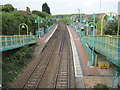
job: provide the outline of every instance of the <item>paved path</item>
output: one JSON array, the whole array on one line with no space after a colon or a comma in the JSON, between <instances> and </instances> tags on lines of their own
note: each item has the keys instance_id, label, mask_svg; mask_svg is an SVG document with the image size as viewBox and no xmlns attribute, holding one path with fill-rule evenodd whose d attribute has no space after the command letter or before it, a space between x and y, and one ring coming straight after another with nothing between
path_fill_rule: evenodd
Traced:
<instances>
[{"instance_id":1,"label":"paved path","mask_svg":"<svg viewBox=\"0 0 120 90\"><path fill-rule=\"evenodd\" d=\"M58 26L59 25L55 25L49 32L45 34L39 39L38 43L40 46L41 42L46 42L44 43L48 42L48 41L56 30L56 29Z\"/></svg>"},{"instance_id":2,"label":"paved path","mask_svg":"<svg viewBox=\"0 0 120 90\"><path fill-rule=\"evenodd\" d=\"M88 56L86 51L85 50L84 46L83 46L79 37L75 31L69 26L67 27L70 29L70 33L71 32L74 39L75 44L77 49L78 54L81 67L82 67L82 71L84 76L87 75L99 75L97 70L95 66L94 69L92 66L90 69L90 73L87 65L87 62L91 60L90 59Z\"/></svg>"}]
</instances>

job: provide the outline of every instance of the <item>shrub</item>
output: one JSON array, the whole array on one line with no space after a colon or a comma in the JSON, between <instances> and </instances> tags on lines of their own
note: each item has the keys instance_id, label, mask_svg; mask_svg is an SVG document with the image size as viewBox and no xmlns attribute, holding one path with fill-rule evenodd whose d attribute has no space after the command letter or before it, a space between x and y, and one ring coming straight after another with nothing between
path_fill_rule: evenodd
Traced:
<instances>
[{"instance_id":1,"label":"shrub","mask_svg":"<svg viewBox=\"0 0 120 90\"><path fill-rule=\"evenodd\" d=\"M97 85L93 87L95 88L108 88L108 86L103 84L97 84Z\"/></svg>"},{"instance_id":2,"label":"shrub","mask_svg":"<svg viewBox=\"0 0 120 90\"><path fill-rule=\"evenodd\" d=\"M6 5L2 6L2 11L8 12L13 11L14 11L14 7L10 4L4 4Z\"/></svg>"},{"instance_id":3,"label":"shrub","mask_svg":"<svg viewBox=\"0 0 120 90\"><path fill-rule=\"evenodd\" d=\"M12 82L13 82L15 78L24 68L28 63L29 62L32 60L32 54L34 50L35 46L33 47L27 46L26 46L22 47L22 48L15 51L12 51L3 53L2 68L2 81L3 87L10 87L11 83Z\"/></svg>"}]
</instances>

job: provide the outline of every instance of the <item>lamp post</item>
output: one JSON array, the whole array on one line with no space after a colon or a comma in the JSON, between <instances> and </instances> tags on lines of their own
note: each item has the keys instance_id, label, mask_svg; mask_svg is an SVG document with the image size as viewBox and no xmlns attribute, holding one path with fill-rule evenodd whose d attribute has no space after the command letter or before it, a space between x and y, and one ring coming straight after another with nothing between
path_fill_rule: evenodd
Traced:
<instances>
[{"instance_id":1,"label":"lamp post","mask_svg":"<svg viewBox=\"0 0 120 90\"><path fill-rule=\"evenodd\" d=\"M38 33L39 39L41 37L40 28L40 17L38 15L37 21L35 18L35 23L38 23Z\"/></svg>"},{"instance_id":2,"label":"lamp post","mask_svg":"<svg viewBox=\"0 0 120 90\"><path fill-rule=\"evenodd\" d=\"M46 25L45 34L47 32L48 22L48 18L46 16Z\"/></svg>"},{"instance_id":3,"label":"lamp post","mask_svg":"<svg viewBox=\"0 0 120 90\"><path fill-rule=\"evenodd\" d=\"M92 25L90 27L94 28L92 27L96 26L96 30L98 30L98 28L97 24L96 24L92 22L88 23ZM97 33L95 32L94 32L95 34Z\"/></svg>"},{"instance_id":4,"label":"lamp post","mask_svg":"<svg viewBox=\"0 0 120 90\"><path fill-rule=\"evenodd\" d=\"M92 65L94 65L94 60L95 62L94 57L94 51L95 47L94 49L95 44L94 46L95 42L94 39L95 41L95 24L96 26L95 21L95 13L93 16L93 22L94 26L91 25L92 28L93 26L93 38L92 42L93 40L92 45L93 45L92 50Z\"/></svg>"},{"instance_id":5,"label":"lamp post","mask_svg":"<svg viewBox=\"0 0 120 90\"><path fill-rule=\"evenodd\" d=\"M87 21L85 25L86 29L86 32L87 30L86 35L88 35L88 29L89 25Z\"/></svg>"},{"instance_id":6,"label":"lamp post","mask_svg":"<svg viewBox=\"0 0 120 90\"><path fill-rule=\"evenodd\" d=\"M81 11L80 18L80 36L81 38L82 30L81 29L83 29L82 24L82 7L83 3L81 6ZM79 11L80 13L80 10ZM87 29L88 29L88 28L87 27Z\"/></svg>"},{"instance_id":7,"label":"lamp post","mask_svg":"<svg viewBox=\"0 0 120 90\"><path fill-rule=\"evenodd\" d=\"M93 44L92 49L92 59L91 57L92 61L92 65L94 65L94 48L95 50L94 45L95 47L94 43L95 45L94 39L95 41L95 25L97 28L97 25L95 23L95 14L93 14L93 22L89 22L88 24L88 21L86 22L85 27L87 27L87 36L88 34L88 28L90 23L92 25L89 27L93 27L93 33L92 36L93 34L92 42L92 46ZM94 25L93 26L93 24L94 24Z\"/></svg>"},{"instance_id":8,"label":"lamp post","mask_svg":"<svg viewBox=\"0 0 120 90\"><path fill-rule=\"evenodd\" d=\"M27 36L28 34L28 27L25 23L21 23L19 26L19 36L20 34L20 29L21 25L23 29L24 28L26 27L27 31Z\"/></svg>"},{"instance_id":9,"label":"lamp post","mask_svg":"<svg viewBox=\"0 0 120 90\"><path fill-rule=\"evenodd\" d=\"M76 26L75 24L76 30L76 31L79 35L79 30L77 29L78 27L77 28L78 22L77 18L75 21L76 23L75 22Z\"/></svg>"},{"instance_id":10,"label":"lamp post","mask_svg":"<svg viewBox=\"0 0 120 90\"><path fill-rule=\"evenodd\" d=\"M110 14L110 18L109 16L108 20L114 20L112 17L112 13L116 15L118 19L119 19L119 18L117 14L113 12L109 12L105 14L104 14L101 21L101 35L103 35L103 27L104 17L108 14ZM117 36L119 35L119 20L118 21L118 25Z\"/></svg>"},{"instance_id":11,"label":"lamp post","mask_svg":"<svg viewBox=\"0 0 120 90\"><path fill-rule=\"evenodd\" d=\"M80 39L81 37L81 30L82 26L81 28L82 24L81 26L82 22L82 12L80 15Z\"/></svg>"},{"instance_id":12,"label":"lamp post","mask_svg":"<svg viewBox=\"0 0 120 90\"><path fill-rule=\"evenodd\" d=\"M48 18L46 16L46 27L48 27Z\"/></svg>"}]
</instances>

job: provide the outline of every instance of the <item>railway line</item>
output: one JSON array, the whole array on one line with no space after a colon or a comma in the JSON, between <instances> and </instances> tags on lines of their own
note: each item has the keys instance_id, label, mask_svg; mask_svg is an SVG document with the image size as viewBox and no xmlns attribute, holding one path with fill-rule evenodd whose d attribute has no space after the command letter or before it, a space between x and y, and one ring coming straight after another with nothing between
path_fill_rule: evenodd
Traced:
<instances>
[{"instance_id":1,"label":"railway line","mask_svg":"<svg viewBox=\"0 0 120 90\"><path fill-rule=\"evenodd\" d=\"M56 78L55 79L54 88L66 88L66 87L70 88L69 85L70 87L69 82L69 73L70 75L69 70L69 66L68 53L67 54L69 45L68 37L68 33L67 32L63 34L65 35L62 37L64 37L62 41L63 41L61 45L60 52L60 56L59 60L60 58L59 65L57 71Z\"/></svg>"},{"instance_id":2,"label":"railway line","mask_svg":"<svg viewBox=\"0 0 120 90\"><path fill-rule=\"evenodd\" d=\"M73 86L74 80L74 73L72 61L72 52L71 48L70 39L67 29L65 25L61 23L59 23L57 30L55 32L44 48L41 53L38 57L38 62L35 66L33 70L31 72L28 77L25 81L21 87L22 89L31 88L63 88L70 88L75 86Z\"/></svg>"}]
</instances>

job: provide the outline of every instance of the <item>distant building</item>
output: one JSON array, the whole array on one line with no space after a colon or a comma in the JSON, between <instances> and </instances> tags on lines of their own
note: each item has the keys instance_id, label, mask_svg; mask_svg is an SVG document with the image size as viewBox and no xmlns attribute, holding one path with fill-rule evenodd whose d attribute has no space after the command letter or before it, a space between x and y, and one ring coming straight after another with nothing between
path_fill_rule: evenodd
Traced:
<instances>
[{"instance_id":1,"label":"distant building","mask_svg":"<svg viewBox=\"0 0 120 90\"><path fill-rule=\"evenodd\" d=\"M85 20L94 15L92 14L83 14L83 19ZM106 13L97 13L96 16L97 17L101 20L102 16ZM72 15L71 18L75 19L80 16L78 15Z\"/></svg>"},{"instance_id":2,"label":"distant building","mask_svg":"<svg viewBox=\"0 0 120 90\"><path fill-rule=\"evenodd\" d=\"M13 9L16 11L19 9L15 8Z\"/></svg>"},{"instance_id":3,"label":"distant building","mask_svg":"<svg viewBox=\"0 0 120 90\"><path fill-rule=\"evenodd\" d=\"M100 20L102 17L102 16L106 13L96 13L96 18L97 16ZM87 18L93 16L93 14L92 14L85 14L83 15L84 19L89 19Z\"/></svg>"},{"instance_id":4,"label":"distant building","mask_svg":"<svg viewBox=\"0 0 120 90\"><path fill-rule=\"evenodd\" d=\"M78 17L80 16L78 15L73 15L72 14L71 19L75 19L74 20Z\"/></svg>"}]
</instances>

